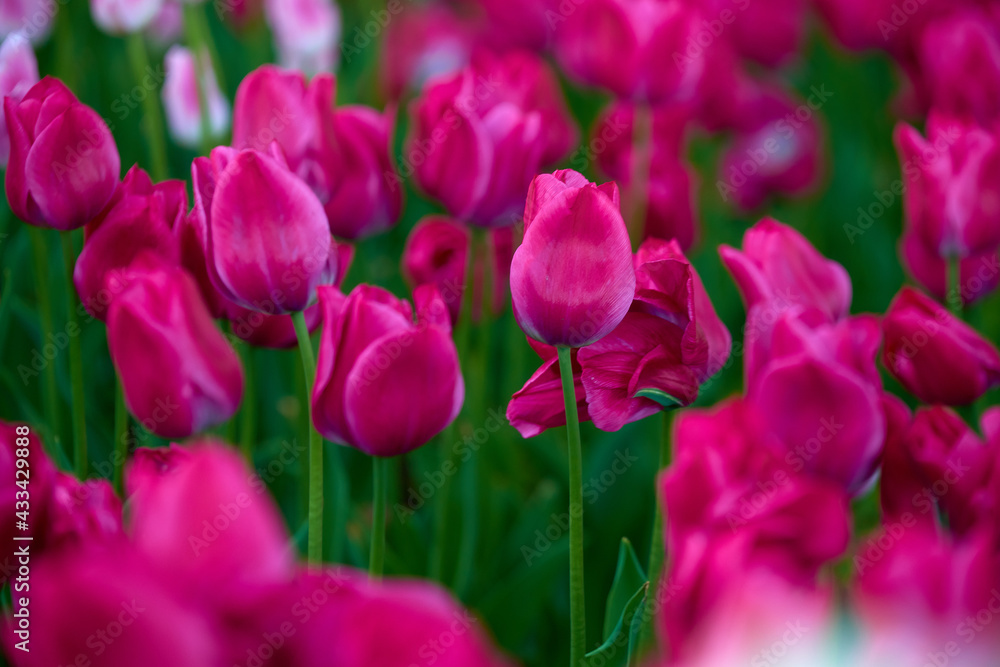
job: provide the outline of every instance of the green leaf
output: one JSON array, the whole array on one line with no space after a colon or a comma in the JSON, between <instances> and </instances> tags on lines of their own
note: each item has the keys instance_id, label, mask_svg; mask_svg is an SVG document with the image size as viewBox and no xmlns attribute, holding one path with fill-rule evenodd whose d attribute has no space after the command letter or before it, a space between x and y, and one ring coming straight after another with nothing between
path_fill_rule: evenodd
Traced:
<instances>
[{"instance_id":1,"label":"green leaf","mask_svg":"<svg viewBox=\"0 0 1000 667\"><path fill-rule=\"evenodd\" d=\"M615 574L607 601L603 631L604 643L586 656L588 660L601 657L601 664L621 666L629 665L637 639L641 623L636 621L641 617L640 612L644 605L649 583L629 540L623 537L619 550L619 556Z\"/></svg>"},{"instance_id":2,"label":"green leaf","mask_svg":"<svg viewBox=\"0 0 1000 667\"><path fill-rule=\"evenodd\" d=\"M627 538L622 538L615 574L607 600L603 630L603 636L607 638L621 618L624 608L640 586L649 581L630 542Z\"/></svg>"},{"instance_id":3,"label":"green leaf","mask_svg":"<svg viewBox=\"0 0 1000 667\"><path fill-rule=\"evenodd\" d=\"M649 399L654 401L666 408L673 408L682 406L683 402L671 395L661 390L650 388L644 388L636 392L635 396Z\"/></svg>"}]
</instances>

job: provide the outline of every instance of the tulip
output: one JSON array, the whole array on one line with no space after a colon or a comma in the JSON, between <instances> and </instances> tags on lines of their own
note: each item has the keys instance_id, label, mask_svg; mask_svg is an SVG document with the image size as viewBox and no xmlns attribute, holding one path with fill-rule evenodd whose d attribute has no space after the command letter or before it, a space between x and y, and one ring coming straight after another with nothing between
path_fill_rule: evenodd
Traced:
<instances>
[{"instance_id":1,"label":"tulip","mask_svg":"<svg viewBox=\"0 0 1000 667\"><path fill-rule=\"evenodd\" d=\"M162 8L165 0L91 0L90 5L92 17L97 26L109 34L122 34L138 32L148 26Z\"/></svg>"},{"instance_id":2,"label":"tulip","mask_svg":"<svg viewBox=\"0 0 1000 667\"><path fill-rule=\"evenodd\" d=\"M168 51L165 57L166 76L161 94L168 124L171 135L178 144L194 149L204 142L198 77L196 59L190 50L175 44ZM229 127L230 107L228 101L220 90L214 73L211 68L211 62L207 55L202 58L203 68L201 76L208 108L208 130L211 137L222 136Z\"/></svg>"},{"instance_id":3,"label":"tulip","mask_svg":"<svg viewBox=\"0 0 1000 667\"><path fill-rule=\"evenodd\" d=\"M808 18L809 3L804 0L764 0L760 2L733 2L729 0L709 1L704 9L706 20L701 29L712 34L721 33L720 38L731 42L741 55L770 68L776 67L797 54L802 45ZM705 48L710 49L717 47L714 43Z\"/></svg>"},{"instance_id":4,"label":"tulip","mask_svg":"<svg viewBox=\"0 0 1000 667\"><path fill-rule=\"evenodd\" d=\"M146 33L151 42L163 48L168 48L177 42L183 34L183 19L182 4L174 0L164 0L160 9L147 28Z\"/></svg>"},{"instance_id":5,"label":"tulip","mask_svg":"<svg viewBox=\"0 0 1000 667\"><path fill-rule=\"evenodd\" d=\"M882 49L888 51L902 62L913 62L915 55L916 41L928 24L953 11L956 3L952 0L925 0L920 6L919 11L907 12L905 7L896 0L818 0L818 9L840 43L854 51L863 51L869 49Z\"/></svg>"},{"instance_id":6,"label":"tulip","mask_svg":"<svg viewBox=\"0 0 1000 667\"><path fill-rule=\"evenodd\" d=\"M68 547L78 549L86 542L114 541L123 537L122 522L122 505L109 482L103 479L81 481L70 475L59 472L52 487L46 524L45 549Z\"/></svg>"},{"instance_id":7,"label":"tulip","mask_svg":"<svg viewBox=\"0 0 1000 667\"><path fill-rule=\"evenodd\" d=\"M920 35L917 47L921 74L934 109L947 114L972 119L985 126L992 126L1000 117L1000 25L984 12L969 9L956 11L932 21Z\"/></svg>"},{"instance_id":8,"label":"tulip","mask_svg":"<svg viewBox=\"0 0 1000 667\"><path fill-rule=\"evenodd\" d=\"M333 99L334 78L328 74L319 74L307 85L304 75L298 71L283 69L274 65L265 64L249 73L241 82L236 92L233 117L233 135L232 146L237 149L252 149L265 152L273 140L280 146L291 170L306 179L311 167L304 164L314 143L317 132L317 111L320 106L318 98L322 96L329 102Z\"/></svg>"},{"instance_id":9,"label":"tulip","mask_svg":"<svg viewBox=\"0 0 1000 667\"><path fill-rule=\"evenodd\" d=\"M580 82L605 88L621 98L657 105L667 102L687 101L694 98L705 68L703 49L694 41L702 25L702 16L695 4L680 0L585 0L557 26L555 40L556 55L568 73Z\"/></svg>"},{"instance_id":10,"label":"tulip","mask_svg":"<svg viewBox=\"0 0 1000 667\"><path fill-rule=\"evenodd\" d=\"M928 248L918 235L904 232L900 245L900 253L903 263L916 281L937 298L950 304L969 304L991 293L1000 283L1000 250L995 249L958 259L945 259L933 250ZM958 264L958 278L956 285L949 276L954 269L954 264Z\"/></svg>"},{"instance_id":11,"label":"tulip","mask_svg":"<svg viewBox=\"0 0 1000 667\"><path fill-rule=\"evenodd\" d=\"M417 184L430 196L440 201L451 216L480 226L493 227L511 226L519 219L531 179L542 167L558 162L575 142L576 132L553 73L538 56L516 51L498 57L481 51L465 69L452 76L431 81L411 107L412 127L404 155L403 174L413 173Z\"/></svg>"},{"instance_id":12,"label":"tulip","mask_svg":"<svg viewBox=\"0 0 1000 667\"><path fill-rule=\"evenodd\" d=\"M261 14L263 10L263 0L225 0L215 5L219 17L237 29L245 28L248 24L257 19Z\"/></svg>"},{"instance_id":13,"label":"tulip","mask_svg":"<svg viewBox=\"0 0 1000 667\"><path fill-rule=\"evenodd\" d=\"M28 91L21 100L5 98L4 106L11 147L6 177L6 193L12 212L21 219L37 226L71 230L83 226L101 211L112 195L118 183L120 164L119 155L110 131L95 111L84 105L57 79L46 77ZM32 168L39 164L46 165L44 169Z\"/></svg>"},{"instance_id":14,"label":"tulip","mask_svg":"<svg viewBox=\"0 0 1000 667\"><path fill-rule=\"evenodd\" d=\"M241 306L268 314L301 312L315 300L317 286L331 283L337 274L337 252L332 242L322 205L308 187L290 171L280 158L252 150L237 151L226 147L216 147L209 158L196 158L191 168L195 187L195 210L204 220L206 261L211 282L223 296Z\"/></svg>"},{"instance_id":15,"label":"tulip","mask_svg":"<svg viewBox=\"0 0 1000 667\"><path fill-rule=\"evenodd\" d=\"M447 217L429 216L416 224L407 240L402 259L402 270L412 287L427 284L434 284L448 308L453 326L457 324L466 282L466 271L470 241L468 229Z\"/></svg>"},{"instance_id":16,"label":"tulip","mask_svg":"<svg viewBox=\"0 0 1000 667\"><path fill-rule=\"evenodd\" d=\"M382 65L380 69L381 86L388 100L399 100L406 92L418 92L428 80L453 74L468 65L474 45L474 36L470 28L445 4L422 4L409 7L386 25L382 45ZM359 27L352 34L345 36L343 54L347 63L362 53L369 38Z\"/></svg>"},{"instance_id":17,"label":"tulip","mask_svg":"<svg viewBox=\"0 0 1000 667\"><path fill-rule=\"evenodd\" d=\"M749 312L754 306L765 304L777 312L794 305L817 309L831 322L845 317L849 311L852 293L850 278L841 265L825 258L797 231L770 218L764 218L744 234L742 252L724 244L719 250L723 262L734 278Z\"/></svg>"},{"instance_id":18,"label":"tulip","mask_svg":"<svg viewBox=\"0 0 1000 667\"><path fill-rule=\"evenodd\" d=\"M5 582L16 570L14 553L19 543L14 539L19 536L43 539L45 523L40 519L46 516L57 474L55 467L45 452L35 429L23 423L9 423L0 421L0 472L3 476L0 485L0 509L3 519L0 523L0 536L4 546L0 550L1 564L10 565L0 573L0 580ZM16 494L25 489L16 482L26 480L29 488L30 500L30 513L26 528L19 528L17 524L19 520L14 512L21 511L15 503L20 499ZM27 460L27 472L18 474L17 461L20 457Z\"/></svg>"},{"instance_id":19,"label":"tulip","mask_svg":"<svg viewBox=\"0 0 1000 667\"><path fill-rule=\"evenodd\" d=\"M8 0L0 4L0 36L5 37L20 30L34 44L40 44L46 41L49 35L56 16L57 6L52 4L49 0Z\"/></svg>"},{"instance_id":20,"label":"tulip","mask_svg":"<svg viewBox=\"0 0 1000 667\"><path fill-rule=\"evenodd\" d=\"M166 266L154 256L147 253L138 258L129 274L128 287L112 302L108 315L108 343L112 359L121 381L128 409L148 431L167 438L184 438L227 420L237 411L243 392L243 373L238 356L217 328L201 298L195 281L181 268Z\"/></svg>"},{"instance_id":21,"label":"tulip","mask_svg":"<svg viewBox=\"0 0 1000 667\"><path fill-rule=\"evenodd\" d=\"M526 49L542 52L552 41L554 30L562 19L566 5L560 5L559 0L479 0L475 3L481 8L484 14L484 22L488 29L482 31L478 38L486 41L489 46L499 52L517 49Z\"/></svg>"},{"instance_id":22,"label":"tulip","mask_svg":"<svg viewBox=\"0 0 1000 667\"><path fill-rule=\"evenodd\" d=\"M354 447L372 456L387 457L403 454L426 444L456 417L463 403L464 385L444 303L433 287L418 291L415 297L422 320L414 325L410 306L380 288L361 284L346 297L334 288L321 287L320 296L324 324L318 357L318 368L312 400L314 426L329 440ZM387 418L385 408L392 405L392 419Z\"/></svg>"},{"instance_id":23,"label":"tulip","mask_svg":"<svg viewBox=\"0 0 1000 667\"><path fill-rule=\"evenodd\" d=\"M37 62L30 42L21 33L13 33L5 38L0 46L0 97L20 101L24 95L39 79ZM0 166L6 167L10 153L10 142L5 115L0 115Z\"/></svg>"},{"instance_id":24,"label":"tulip","mask_svg":"<svg viewBox=\"0 0 1000 667\"><path fill-rule=\"evenodd\" d=\"M924 402L949 405L964 405L972 403L990 389L1000 385L1000 354L997 349L970 327L950 314L945 308L915 289L904 287L893 300L882 323L885 340L883 363L892 375L910 392Z\"/></svg>"},{"instance_id":25,"label":"tulip","mask_svg":"<svg viewBox=\"0 0 1000 667\"><path fill-rule=\"evenodd\" d=\"M331 71L336 65L336 45L340 42L341 18L338 6L330 0L264 0L265 17L272 30L280 62L284 67L301 70L310 76L320 72Z\"/></svg>"},{"instance_id":26,"label":"tulip","mask_svg":"<svg viewBox=\"0 0 1000 667\"><path fill-rule=\"evenodd\" d=\"M174 229L184 217L188 206L185 184L178 180L166 181L154 185L146 173L136 166L130 169L107 209L86 227L86 240L75 265L74 282L82 303L90 314L104 321L110 301L125 288L124 281L127 267L143 251L154 251L168 263L177 263L180 255Z\"/></svg>"},{"instance_id":27,"label":"tulip","mask_svg":"<svg viewBox=\"0 0 1000 667\"><path fill-rule=\"evenodd\" d=\"M511 266L511 286L513 311L519 325L529 336L548 345L582 347L600 340L620 323L629 309L635 289L635 278L627 231L619 209L618 188L613 182L598 186L589 182L578 172L564 170L536 177L529 190L524 219L524 241L514 254Z\"/></svg>"}]
</instances>

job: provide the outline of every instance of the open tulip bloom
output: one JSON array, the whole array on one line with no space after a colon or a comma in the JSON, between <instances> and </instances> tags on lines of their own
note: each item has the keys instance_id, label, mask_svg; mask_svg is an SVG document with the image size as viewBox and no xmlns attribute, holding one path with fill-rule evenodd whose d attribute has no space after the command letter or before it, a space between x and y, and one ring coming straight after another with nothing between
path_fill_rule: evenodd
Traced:
<instances>
[{"instance_id":1,"label":"open tulip bloom","mask_svg":"<svg viewBox=\"0 0 1000 667\"><path fill-rule=\"evenodd\" d=\"M315 0L0 0L0 155L8 215L0 214L0 661L13 667L738 667L997 667L1000 644L1000 0L391 0L373 4Z\"/></svg>"}]
</instances>

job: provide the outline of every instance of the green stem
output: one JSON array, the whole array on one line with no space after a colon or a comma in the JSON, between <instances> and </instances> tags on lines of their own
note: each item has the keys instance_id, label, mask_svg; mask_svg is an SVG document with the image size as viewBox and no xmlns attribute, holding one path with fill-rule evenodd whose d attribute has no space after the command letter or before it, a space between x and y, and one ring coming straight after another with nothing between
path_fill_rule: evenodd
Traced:
<instances>
[{"instance_id":1,"label":"green stem","mask_svg":"<svg viewBox=\"0 0 1000 667\"><path fill-rule=\"evenodd\" d=\"M69 339L69 358L72 393L72 403L71 407L74 443L74 462L76 474L80 480L85 479L88 470L85 407L85 388L80 337L82 333L79 323L77 311L79 300L73 279L73 275L76 259L76 254L73 241L72 232L62 232L61 237L65 268L65 286L68 308L66 333Z\"/></svg>"},{"instance_id":2,"label":"green stem","mask_svg":"<svg viewBox=\"0 0 1000 667\"><path fill-rule=\"evenodd\" d=\"M642 103L635 104L633 130L633 144L632 148L633 160L628 199L628 216L627 220L633 247L637 247L644 238L648 187L651 159L651 146L653 127L653 114L649 105Z\"/></svg>"},{"instance_id":3,"label":"green stem","mask_svg":"<svg viewBox=\"0 0 1000 667\"><path fill-rule=\"evenodd\" d=\"M206 62L207 50L206 37L203 32L204 22L203 17L199 15L204 11L201 4L184 3L183 9L184 25L189 47L194 58L200 116L202 153L208 155L214 145L211 129L210 111L208 105L208 93L205 79L206 65L211 62Z\"/></svg>"},{"instance_id":4,"label":"green stem","mask_svg":"<svg viewBox=\"0 0 1000 667\"><path fill-rule=\"evenodd\" d=\"M323 491L323 459L322 438L310 422L309 436L309 491L307 560L311 563L318 563L322 561ZM292 316L302 360L306 389L305 401L310 410L310 421L312 423L311 400L316 368L316 364L309 332L303 313L295 312Z\"/></svg>"},{"instance_id":5,"label":"green stem","mask_svg":"<svg viewBox=\"0 0 1000 667\"><path fill-rule=\"evenodd\" d=\"M443 583L444 559L447 551L448 515L451 491L451 476L447 474L437 494L433 541L430 554L429 578ZM442 467L444 462L452 460L452 446L457 433L457 417L443 432L439 443Z\"/></svg>"},{"instance_id":6,"label":"green stem","mask_svg":"<svg viewBox=\"0 0 1000 667\"><path fill-rule=\"evenodd\" d=\"M35 285L41 324L40 346L44 347L46 336L54 333L52 301L49 286L49 254L45 236L45 230L28 224L29 235L33 248L36 276ZM59 446L61 435L61 424L55 364L51 362L45 365L45 380L46 386L44 390L46 418L55 441L55 446Z\"/></svg>"},{"instance_id":7,"label":"green stem","mask_svg":"<svg viewBox=\"0 0 1000 667\"><path fill-rule=\"evenodd\" d=\"M656 491L654 520L648 565L648 573L650 584L647 595L651 598L655 598L660 585L665 556L664 528L665 524L665 509L660 501L659 494ZM673 410L665 410L662 414L662 428L660 443L658 471L662 471L669 466L671 458L671 429L673 414ZM653 613L647 612L643 616L639 639L640 650L651 650L654 637L653 628ZM659 487L654 484L654 489Z\"/></svg>"},{"instance_id":8,"label":"green stem","mask_svg":"<svg viewBox=\"0 0 1000 667\"><path fill-rule=\"evenodd\" d=\"M343 556L347 531L347 522L350 505L349 480L344 465L339 445L332 445L326 453L327 466L333 491L334 501L329 550L329 556L332 562L343 562Z\"/></svg>"},{"instance_id":9,"label":"green stem","mask_svg":"<svg viewBox=\"0 0 1000 667\"><path fill-rule=\"evenodd\" d=\"M169 171L164 131L164 123L159 96L148 90L143 100L144 110L144 128L150 159L150 173L155 183L168 179ZM152 76L152 71L145 42L141 32L134 32L127 37L128 54L133 70L133 75L138 86L142 87L147 76Z\"/></svg>"},{"instance_id":10,"label":"green stem","mask_svg":"<svg viewBox=\"0 0 1000 667\"><path fill-rule=\"evenodd\" d=\"M385 549L385 526L387 483L387 470L389 459L381 457L372 457L373 465L373 503L371 545L369 568L369 574L371 579L380 579L383 572Z\"/></svg>"},{"instance_id":11,"label":"green stem","mask_svg":"<svg viewBox=\"0 0 1000 667\"><path fill-rule=\"evenodd\" d=\"M115 380L115 405L114 422L115 426L114 433L115 434L113 460L114 467L113 480L114 487L119 496L123 497L124 468L128 452L128 428L129 418L126 406L123 388L120 380L116 375Z\"/></svg>"},{"instance_id":12,"label":"green stem","mask_svg":"<svg viewBox=\"0 0 1000 667\"><path fill-rule=\"evenodd\" d=\"M570 655L570 666L577 667L583 666L586 650L586 626L584 588L583 513L582 466L582 453L575 387L572 370L571 349L560 345L557 349L562 384L567 426L569 473L569 484L570 598L571 642Z\"/></svg>"},{"instance_id":13,"label":"green stem","mask_svg":"<svg viewBox=\"0 0 1000 667\"><path fill-rule=\"evenodd\" d=\"M961 283L960 272L961 260L958 258L950 258L947 260L947 284L946 299L947 305L952 314L958 319L962 319L963 315L963 301L961 291Z\"/></svg>"}]
</instances>

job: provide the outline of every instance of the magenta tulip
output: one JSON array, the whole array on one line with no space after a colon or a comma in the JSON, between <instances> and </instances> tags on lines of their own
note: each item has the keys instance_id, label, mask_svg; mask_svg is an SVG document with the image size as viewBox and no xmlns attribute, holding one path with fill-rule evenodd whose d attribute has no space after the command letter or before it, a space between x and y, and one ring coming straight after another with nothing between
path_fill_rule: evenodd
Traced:
<instances>
[{"instance_id":1,"label":"magenta tulip","mask_svg":"<svg viewBox=\"0 0 1000 667\"><path fill-rule=\"evenodd\" d=\"M339 8L332 0L264 0L265 16L274 36L276 49L282 66L303 71L308 75L334 70L337 63L337 45L340 41L341 19Z\"/></svg>"},{"instance_id":2,"label":"magenta tulip","mask_svg":"<svg viewBox=\"0 0 1000 667\"><path fill-rule=\"evenodd\" d=\"M885 340L882 363L905 388L924 402L951 405L964 405L972 403L988 390L1000 385L1000 354L995 347L982 337L972 328L949 313L944 307L913 288L904 287L890 305L882 324Z\"/></svg>"},{"instance_id":3,"label":"magenta tulip","mask_svg":"<svg viewBox=\"0 0 1000 667\"><path fill-rule=\"evenodd\" d=\"M165 79L162 91L162 97L168 128L173 139L180 145L195 148L204 143L199 86L204 86L209 118L208 130L211 137L221 136L228 130L230 119L230 104L220 90L207 52L203 58L203 68L200 85L196 70L196 58L190 50L175 44L167 52L165 58Z\"/></svg>"},{"instance_id":4,"label":"magenta tulip","mask_svg":"<svg viewBox=\"0 0 1000 667\"><path fill-rule=\"evenodd\" d=\"M534 339L549 345L583 347L601 339L615 328L627 313L635 291L635 278L628 234L620 210L618 188L613 182L597 186L575 171L563 170L537 176L531 184L524 216L524 241L514 254L511 266L511 285L513 312L521 328Z\"/></svg>"},{"instance_id":5,"label":"magenta tulip","mask_svg":"<svg viewBox=\"0 0 1000 667\"><path fill-rule=\"evenodd\" d=\"M12 33L5 38L0 46L0 97L9 98L15 101L21 100L25 94L39 79L37 61L30 42L21 33ZM0 114L0 166L6 167L10 153L10 141L5 114Z\"/></svg>"},{"instance_id":6,"label":"magenta tulip","mask_svg":"<svg viewBox=\"0 0 1000 667\"><path fill-rule=\"evenodd\" d=\"M128 409L148 431L167 438L184 438L227 420L236 412L243 394L243 373L238 356L217 328L201 298L195 281L181 268L165 266L162 261L147 253L137 259L128 275L128 287L112 301L107 320L109 350L122 384Z\"/></svg>"},{"instance_id":7,"label":"magenta tulip","mask_svg":"<svg viewBox=\"0 0 1000 667\"><path fill-rule=\"evenodd\" d=\"M402 271L413 288L427 283L435 285L449 311L453 327L458 322L466 281L466 271L470 240L468 230L459 223L449 218L437 216L429 216L416 224L407 240L402 259Z\"/></svg>"},{"instance_id":8,"label":"magenta tulip","mask_svg":"<svg viewBox=\"0 0 1000 667\"><path fill-rule=\"evenodd\" d=\"M712 34L721 33L721 38L732 42L741 55L768 67L776 67L797 54L803 42L808 19L809 2L805 0L763 0L759 2L723 0L710 0L703 4L706 22L701 26ZM717 44L711 44L706 48L715 48Z\"/></svg>"},{"instance_id":9,"label":"magenta tulip","mask_svg":"<svg viewBox=\"0 0 1000 667\"><path fill-rule=\"evenodd\" d=\"M382 47L382 64L379 71L381 86L388 100L398 100L408 92L416 93L430 80L457 72L468 64L474 44L474 33L449 5L433 3L412 5L386 25ZM345 43L342 51L347 62L362 53L368 37L359 29L344 37Z\"/></svg>"},{"instance_id":10,"label":"magenta tulip","mask_svg":"<svg viewBox=\"0 0 1000 667\"><path fill-rule=\"evenodd\" d=\"M694 42L704 20L697 6L683 0L587 0L578 4L570 14L560 17L555 36L556 53L565 70L582 83L603 87L621 98L654 104L693 99L704 73L704 49Z\"/></svg>"},{"instance_id":11,"label":"magenta tulip","mask_svg":"<svg viewBox=\"0 0 1000 667\"><path fill-rule=\"evenodd\" d=\"M119 177L120 159L114 140L106 124L94 110L79 102L70 90L58 79L47 76L28 91L21 100L5 98L4 107L11 148L6 177L6 194L12 212L19 218L31 224L65 231L81 227L100 213L116 189Z\"/></svg>"},{"instance_id":12,"label":"magenta tulip","mask_svg":"<svg viewBox=\"0 0 1000 667\"><path fill-rule=\"evenodd\" d=\"M420 289L414 294L421 322L414 324L410 306L381 288L361 284L346 296L334 288L322 287L320 293L324 324L318 357L318 368L312 400L314 427L329 440L357 448L370 455L385 457L402 454L424 445L456 417L463 403L464 387L457 354L451 335L447 308L433 286ZM386 405L393 405L391 419L386 412Z\"/></svg>"},{"instance_id":13,"label":"magenta tulip","mask_svg":"<svg viewBox=\"0 0 1000 667\"><path fill-rule=\"evenodd\" d=\"M104 31L111 34L121 34L138 32L150 24L164 4L164 0L90 0L90 8L95 24Z\"/></svg>"},{"instance_id":14,"label":"magenta tulip","mask_svg":"<svg viewBox=\"0 0 1000 667\"><path fill-rule=\"evenodd\" d=\"M64 547L78 549L88 542L101 542L118 540L124 536L122 525L122 505L109 482L103 479L81 481L69 474L59 473L52 487L46 519L46 531L44 542L46 550Z\"/></svg>"},{"instance_id":15,"label":"magenta tulip","mask_svg":"<svg viewBox=\"0 0 1000 667\"><path fill-rule=\"evenodd\" d=\"M178 180L165 181L154 185L147 174L136 166L130 169L107 209L86 227L85 243L75 265L74 282L82 303L89 313L98 319L105 320L110 302L127 287L126 269L141 252L151 251L160 256L170 265L179 261L179 251L174 229L186 214L188 205L185 184Z\"/></svg>"},{"instance_id":16,"label":"magenta tulip","mask_svg":"<svg viewBox=\"0 0 1000 667\"><path fill-rule=\"evenodd\" d=\"M195 187L195 211L205 219L205 244L208 273L214 286L228 299L246 308L270 314L302 311L315 301L317 285L331 284L337 274L337 255L321 204L306 184L289 171L282 159L253 150L237 151L227 147L216 147L209 158L196 158L191 168Z\"/></svg>"},{"instance_id":17,"label":"magenta tulip","mask_svg":"<svg viewBox=\"0 0 1000 667\"><path fill-rule=\"evenodd\" d=\"M22 423L9 423L0 421L0 472L3 476L0 486L0 509L3 513L0 523L0 537L3 541L0 551L0 581L6 582L17 569L14 554L19 545L14 537L23 536L42 541L46 527L44 519L48 514L48 509L51 504L52 489L56 482L57 470L45 452L42 442L34 428ZM18 511L17 501L23 499L23 495L19 497L16 493L26 490L16 483L27 479L32 520L27 522L27 529L19 528L17 524L18 518L14 512ZM27 472L18 474L17 462L19 458L27 460Z\"/></svg>"},{"instance_id":18,"label":"magenta tulip","mask_svg":"<svg viewBox=\"0 0 1000 667\"><path fill-rule=\"evenodd\" d=\"M452 76L431 81L411 107L412 124L401 171L406 175L413 173L417 184L430 196L440 201L453 217L482 226L493 227L512 226L519 218L532 177L543 168L560 160L575 142L576 131L553 73L540 58L525 52L512 52L499 57L479 51L469 66Z\"/></svg>"},{"instance_id":19,"label":"magenta tulip","mask_svg":"<svg viewBox=\"0 0 1000 667\"><path fill-rule=\"evenodd\" d=\"M305 178L309 167L303 165L308 155L317 132L317 102L321 89L326 88L332 91L335 83L330 74L319 74L308 85L302 73L266 64L252 71L241 81L235 96L232 146L237 149L252 149L265 152L272 141L279 143L290 169Z\"/></svg>"}]
</instances>

